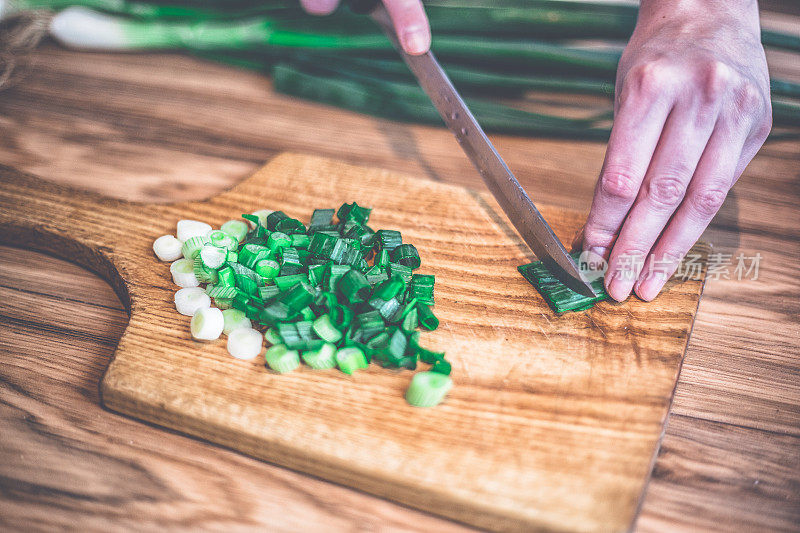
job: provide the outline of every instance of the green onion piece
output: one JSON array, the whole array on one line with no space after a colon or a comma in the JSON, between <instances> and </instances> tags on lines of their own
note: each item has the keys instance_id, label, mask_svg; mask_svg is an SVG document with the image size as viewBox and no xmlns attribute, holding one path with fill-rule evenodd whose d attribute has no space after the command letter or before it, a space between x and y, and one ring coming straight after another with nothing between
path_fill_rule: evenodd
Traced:
<instances>
[{"instance_id":1,"label":"green onion piece","mask_svg":"<svg viewBox=\"0 0 800 533\"><path fill-rule=\"evenodd\" d=\"M385 351L394 358L399 359L405 356L408 345L408 339L402 330L396 328L392 328L389 343Z\"/></svg>"},{"instance_id":2,"label":"green onion piece","mask_svg":"<svg viewBox=\"0 0 800 533\"><path fill-rule=\"evenodd\" d=\"M331 264L327 270L323 278L323 289L327 290L331 292L336 292L339 280L345 274L352 268L346 265L339 265Z\"/></svg>"},{"instance_id":3,"label":"green onion piece","mask_svg":"<svg viewBox=\"0 0 800 533\"><path fill-rule=\"evenodd\" d=\"M228 251L211 244L203 246L200 251L199 256L204 266L209 269L216 270L222 267L226 261Z\"/></svg>"},{"instance_id":4,"label":"green onion piece","mask_svg":"<svg viewBox=\"0 0 800 533\"><path fill-rule=\"evenodd\" d=\"M351 204L344 203L338 210L337 213L338 220L342 223L346 221L353 221L362 225L367 223L372 209L361 207L355 201Z\"/></svg>"},{"instance_id":5,"label":"green onion piece","mask_svg":"<svg viewBox=\"0 0 800 533\"><path fill-rule=\"evenodd\" d=\"M336 356L337 350L335 345L329 342L324 344L316 350L310 350L302 352L302 359L308 366L314 369L331 369L337 367L337 361Z\"/></svg>"},{"instance_id":6,"label":"green onion piece","mask_svg":"<svg viewBox=\"0 0 800 533\"><path fill-rule=\"evenodd\" d=\"M263 277L253 270L248 268L243 265L239 263L227 263L233 270L236 275L249 277L251 279L258 285L264 284Z\"/></svg>"},{"instance_id":7,"label":"green onion piece","mask_svg":"<svg viewBox=\"0 0 800 533\"><path fill-rule=\"evenodd\" d=\"M317 318L313 323L313 330L319 337L330 343L337 343L342 337L342 333L333 324L329 315L325 314Z\"/></svg>"},{"instance_id":8,"label":"green onion piece","mask_svg":"<svg viewBox=\"0 0 800 533\"><path fill-rule=\"evenodd\" d=\"M271 347L266 351L265 356L266 364L272 369L280 373L286 373L295 370L300 364L299 351L289 349L284 345L278 344Z\"/></svg>"},{"instance_id":9,"label":"green onion piece","mask_svg":"<svg viewBox=\"0 0 800 533\"><path fill-rule=\"evenodd\" d=\"M378 286L375 290L373 294L374 297L384 300L389 300L404 292L406 288L406 284L403 278L398 275L394 275L387 281Z\"/></svg>"},{"instance_id":10,"label":"green onion piece","mask_svg":"<svg viewBox=\"0 0 800 533\"><path fill-rule=\"evenodd\" d=\"M335 304L330 310L329 316L330 316L333 326L340 330L344 330L351 324L353 317L353 311L343 305Z\"/></svg>"},{"instance_id":11,"label":"green onion piece","mask_svg":"<svg viewBox=\"0 0 800 533\"><path fill-rule=\"evenodd\" d=\"M422 264L417 250L415 246L411 244L402 244L398 246L390 253L391 259L394 263L398 263L404 266L411 268L412 270L417 268Z\"/></svg>"},{"instance_id":12,"label":"green onion piece","mask_svg":"<svg viewBox=\"0 0 800 533\"><path fill-rule=\"evenodd\" d=\"M291 247L286 247L281 250L280 255L280 275L289 275L301 273L304 269L298 250Z\"/></svg>"},{"instance_id":13,"label":"green onion piece","mask_svg":"<svg viewBox=\"0 0 800 533\"><path fill-rule=\"evenodd\" d=\"M346 347L339 349L336 353L336 361L337 365L342 372L351 376L357 370L368 368L368 363L365 354L360 348L354 347Z\"/></svg>"},{"instance_id":14,"label":"green onion piece","mask_svg":"<svg viewBox=\"0 0 800 533\"><path fill-rule=\"evenodd\" d=\"M275 261L271 259L261 259L255 266L255 272L257 273L265 279L271 279L275 278L278 274L280 270L279 264Z\"/></svg>"},{"instance_id":15,"label":"green onion piece","mask_svg":"<svg viewBox=\"0 0 800 533\"><path fill-rule=\"evenodd\" d=\"M315 286L321 285L325 270L326 270L327 266L326 264L320 264L308 267L308 278L310 283Z\"/></svg>"},{"instance_id":16,"label":"green onion piece","mask_svg":"<svg viewBox=\"0 0 800 533\"><path fill-rule=\"evenodd\" d=\"M376 297L369 300L369 305L375 309L376 309L386 322L393 323L400 320L402 311L402 305L395 297L385 300Z\"/></svg>"},{"instance_id":17,"label":"green onion piece","mask_svg":"<svg viewBox=\"0 0 800 533\"><path fill-rule=\"evenodd\" d=\"M420 326L428 330L435 330L439 325L439 321L438 319L431 310L430 307L422 303L418 302L416 307L418 311L418 319Z\"/></svg>"},{"instance_id":18,"label":"green onion piece","mask_svg":"<svg viewBox=\"0 0 800 533\"><path fill-rule=\"evenodd\" d=\"M371 286L375 286L380 284L388 280L389 276L387 272L382 270L377 267L372 267L369 271L365 272L365 276L368 282Z\"/></svg>"},{"instance_id":19,"label":"green onion piece","mask_svg":"<svg viewBox=\"0 0 800 533\"><path fill-rule=\"evenodd\" d=\"M222 230L212 230L206 237L211 245L227 250L234 251L238 248L238 240ZM233 222L239 222L238 220Z\"/></svg>"},{"instance_id":20,"label":"green onion piece","mask_svg":"<svg viewBox=\"0 0 800 533\"><path fill-rule=\"evenodd\" d=\"M280 302L284 303L292 314L298 313L312 302L314 297L311 286L305 282L301 281L288 290L283 292L277 297Z\"/></svg>"},{"instance_id":21,"label":"green onion piece","mask_svg":"<svg viewBox=\"0 0 800 533\"><path fill-rule=\"evenodd\" d=\"M376 255L374 263L374 267L386 268L389 264L389 252L383 247Z\"/></svg>"},{"instance_id":22,"label":"green onion piece","mask_svg":"<svg viewBox=\"0 0 800 533\"><path fill-rule=\"evenodd\" d=\"M563 313L569 311L578 311L590 308L597 302L607 299L608 295L605 290L602 276L590 283L597 296L593 298L582 295L570 289L553 276L541 262L537 261L529 264L519 266L518 270L540 293L556 313ZM580 261L578 252L570 254L576 262Z\"/></svg>"},{"instance_id":23,"label":"green onion piece","mask_svg":"<svg viewBox=\"0 0 800 533\"><path fill-rule=\"evenodd\" d=\"M243 246L239 252L238 262L251 269L254 269L258 262L263 260L272 258L272 252L268 247L253 243L248 243Z\"/></svg>"},{"instance_id":24,"label":"green onion piece","mask_svg":"<svg viewBox=\"0 0 800 533\"><path fill-rule=\"evenodd\" d=\"M182 249L182 253L185 258L191 261L195 260L195 257L206 244L208 244L208 240L203 236L196 236L186 240L183 244Z\"/></svg>"},{"instance_id":25,"label":"green onion piece","mask_svg":"<svg viewBox=\"0 0 800 533\"><path fill-rule=\"evenodd\" d=\"M236 288L227 286L213 286L209 285L210 289L207 286L206 290L207 294L211 297L217 299L217 298L230 299L234 298L238 292Z\"/></svg>"},{"instance_id":26,"label":"green onion piece","mask_svg":"<svg viewBox=\"0 0 800 533\"><path fill-rule=\"evenodd\" d=\"M310 307L306 307L300 313L302 318L307 321L311 321L316 320L317 316L314 311Z\"/></svg>"},{"instance_id":27,"label":"green onion piece","mask_svg":"<svg viewBox=\"0 0 800 533\"><path fill-rule=\"evenodd\" d=\"M292 242L291 245L294 248L298 248L307 249L310 242L310 238L307 234L298 233L291 235Z\"/></svg>"},{"instance_id":28,"label":"green onion piece","mask_svg":"<svg viewBox=\"0 0 800 533\"><path fill-rule=\"evenodd\" d=\"M265 222L266 222L266 229L271 232L276 231L276 227L278 223L282 220L290 218L284 212L280 211L273 211L267 215Z\"/></svg>"},{"instance_id":29,"label":"green onion piece","mask_svg":"<svg viewBox=\"0 0 800 533\"><path fill-rule=\"evenodd\" d=\"M311 239L308 246L309 253L318 257L326 259L329 259L332 252L338 240L336 236L321 232L317 232Z\"/></svg>"},{"instance_id":30,"label":"green onion piece","mask_svg":"<svg viewBox=\"0 0 800 533\"><path fill-rule=\"evenodd\" d=\"M337 286L340 293L352 304L360 303L366 301L369 297L371 291L371 287L363 274L355 269L349 269L339 280Z\"/></svg>"},{"instance_id":31,"label":"green onion piece","mask_svg":"<svg viewBox=\"0 0 800 533\"><path fill-rule=\"evenodd\" d=\"M217 271L218 277L218 284L222 286L231 287L235 287L235 273L232 267L226 265Z\"/></svg>"},{"instance_id":32,"label":"green onion piece","mask_svg":"<svg viewBox=\"0 0 800 533\"><path fill-rule=\"evenodd\" d=\"M415 307L410 309L410 312L404 315L402 319L401 327L403 331L410 334L415 331L418 325L418 312Z\"/></svg>"},{"instance_id":33,"label":"green onion piece","mask_svg":"<svg viewBox=\"0 0 800 533\"><path fill-rule=\"evenodd\" d=\"M360 248L360 244L356 245L355 241L339 238L336 242L330 254L330 258L336 265L357 265L363 257Z\"/></svg>"},{"instance_id":34,"label":"green onion piece","mask_svg":"<svg viewBox=\"0 0 800 533\"><path fill-rule=\"evenodd\" d=\"M199 254L196 254L193 262L193 271L197 279L201 282L217 283L218 279L216 270L206 267L203 263L202 259Z\"/></svg>"},{"instance_id":35,"label":"green onion piece","mask_svg":"<svg viewBox=\"0 0 800 533\"><path fill-rule=\"evenodd\" d=\"M236 283L236 287L246 294L252 298L260 298L260 294L259 289L257 283L250 278L246 276L240 275L235 276Z\"/></svg>"},{"instance_id":36,"label":"green onion piece","mask_svg":"<svg viewBox=\"0 0 800 533\"><path fill-rule=\"evenodd\" d=\"M353 330L360 338L369 339L381 332L384 331L385 327L384 321L378 310L374 310L356 315L355 316L352 321L352 326Z\"/></svg>"},{"instance_id":37,"label":"green onion piece","mask_svg":"<svg viewBox=\"0 0 800 533\"><path fill-rule=\"evenodd\" d=\"M275 225L275 230L289 235L294 234L301 234L305 233L306 229L302 222L296 219L290 218L285 218L278 221Z\"/></svg>"},{"instance_id":38,"label":"green onion piece","mask_svg":"<svg viewBox=\"0 0 800 533\"><path fill-rule=\"evenodd\" d=\"M234 251L229 250L227 253L226 258L226 262L238 263L238 253Z\"/></svg>"},{"instance_id":39,"label":"green onion piece","mask_svg":"<svg viewBox=\"0 0 800 533\"><path fill-rule=\"evenodd\" d=\"M248 231L248 227L246 223L239 220L231 220L226 222L221 226L220 230L225 233L229 235L235 239L237 243L242 241L245 237Z\"/></svg>"},{"instance_id":40,"label":"green onion piece","mask_svg":"<svg viewBox=\"0 0 800 533\"><path fill-rule=\"evenodd\" d=\"M406 284L410 283L412 279L412 270L410 267L397 263L391 262L388 269L390 276L398 275L404 280Z\"/></svg>"},{"instance_id":41,"label":"green onion piece","mask_svg":"<svg viewBox=\"0 0 800 533\"><path fill-rule=\"evenodd\" d=\"M431 372L439 373L445 375L449 376L452 370L451 364L447 361L442 359L436 361L431 368Z\"/></svg>"},{"instance_id":42,"label":"green onion piece","mask_svg":"<svg viewBox=\"0 0 800 533\"><path fill-rule=\"evenodd\" d=\"M332 225L333 217L335 213L335 209L315 209L311 216L309 227L309 231L316 230L320 228L328 227Z\"/></svg>"},{"instance_id":43,"label":"green onion piece","mask_svg":"<svg viewBox=\"0 0 800 533\"><path fill-rule=\"evenodd\" d=\"M433 275L412 274L412 278L409 293L411 297L416 299L425 304L430 305L434 305L434 296L433 298L435 278Z\"/></svg>"},{"instance_id":44,"label":"green onion piece","mask_svg":"<svg viewBox=\"0 0 800 533\"><path fill-rule=\"evenodd\" d=\"M406 399L409 404L418 407L432 407L441 403L452 387L452 379L443 374L434 372L418 372L414 376L406 393Z\"/></svg>"},{"instance_id":45,"label":"green onion piece","mask_svg":"<svg viewBox=\"0 0 800 533\"><path fill-rule=\"evenodd\" d=\"M399 231L391 230L378 230L376 233L380 250L385 250L390 252L402 244L402 236Z\"/></svg>"},{"instance_id":46,"label":"green onion piece","mask_svg":"<svg viewBox=\"0 0 800 533\"><path fill-rule=\"evenodd\" d=\"M276 296L281 292L275 285L269 285L267 286L261 286L258 288L259 292L259 296L262 301L267 300Z\"/></svg>"},{"instance_id":47,"label":"green onion piece","mask_svg":"<svg viewBox=\"0 0 800 533\"><path fill-rule=\"evenodd\" d=\"M278 332L275 328L269 328L264 335L265 339L268 343L273 345L280 344L281 340L280 336Z\"/></svg>"},{"instance_id":48,"label":"green onion piece","mask_svg":"<svg viewBox=\"0 0 800 533\"><path fill-rule=\"evenodd\" d=\"M232 308L233 298L215 298L214 303L218 308L224 311Z\"/></svg>"},{"instance_id":49,"label":"green onion piece","mask_svg":"<svg viewBox=\"0 0 800 533\"><path fill-rule=\"evenodd\" d=\"M280 232L274 232L269 235L267 245L272 252L276 252L284 248L291 246L292 240L289 236L284 233Z\"/></svg>"},{"instance_id":50,"label":"green onion piece","mask_svg":"<svg viewBox=\"0 0 800 533\"><path fill-rule=\"evenodd\" d=\"M308 280L307 276L303 274L292 274L294 275L281 276L275 277L273 281L280 291L284 291L289 289L298 283L303 282L307 282Z\"/></svg>"}]
</instances>

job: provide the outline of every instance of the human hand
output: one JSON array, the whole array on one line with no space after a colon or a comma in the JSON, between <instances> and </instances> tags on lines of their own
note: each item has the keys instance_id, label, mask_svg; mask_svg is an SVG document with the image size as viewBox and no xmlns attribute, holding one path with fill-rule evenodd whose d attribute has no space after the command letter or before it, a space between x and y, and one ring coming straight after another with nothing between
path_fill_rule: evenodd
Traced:
<instances>
[{"instance_id":1,"label":"human hand","mask_svg":"<svg viewBox=\"0 0 800 533\"><path fill-rule=\"evenodd\" d=\"M604 162L586 225L573 243L607 258L606 291L617 301L625 300L633 290L642 300L653 300L720 208L728 192L764 142L771 128L769 77L760 35L757 5L754 0L642 0L638 23L619 64L616 83L615 118Z\"/></svg>"},{"instance_id":2,"label":"human hand","mask_svg":"<svg viewBox=\"0 0 800 533\"><path fill-rule=\"evenodd\" d=\"M419 55L427 52L431 44L431 34L428 21L421 0L382 0L390 16L402 46L405 52L412 55ZM302 6L309 13L317 15L326 15L331 13L339 6L340 0L300 0Z\"/></svg>"}]
</instances>

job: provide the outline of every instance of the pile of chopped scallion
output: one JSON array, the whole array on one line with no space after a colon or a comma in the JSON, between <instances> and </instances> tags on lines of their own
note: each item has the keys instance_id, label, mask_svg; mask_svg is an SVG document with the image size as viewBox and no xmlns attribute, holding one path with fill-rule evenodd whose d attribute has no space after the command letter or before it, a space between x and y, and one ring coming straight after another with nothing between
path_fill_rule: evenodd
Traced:
<instances>
[{"instance_id":1,"label":"pile of chopped scallion","mask_svg":"<svg viewBox=\"0 0 800 533\"><path fill-rule=\"evenodd\" d=\"M280 373L291 372L303 362L313 369L338 369L349 375L374 361L386 368L416 369L419 361L432 365L430 371L416 373L406 394L407 401L414 406L432 406L441 402L452 386L451 366L443 354L420 346L418 329L435 330L440 323L430 308L434 302L434 276L414 272L422 264L416 247L403 241L400 231L371 229L367 224L371 210L354 203L335 209L315 209L308 226L280 211L259 211L225 223L218 230L200 221L182 220L177 223L177 236L167 235L157 238L152 247L161 261L173 261L170 269L175 283L182 288L175 295L175 306L180 313L192 317L190 329L194 339L210 341L226 334L229 354L240 359L253 359L262 352L264 338L270 346L265 353L266 366Z\"/></svg>"}]
</instances>

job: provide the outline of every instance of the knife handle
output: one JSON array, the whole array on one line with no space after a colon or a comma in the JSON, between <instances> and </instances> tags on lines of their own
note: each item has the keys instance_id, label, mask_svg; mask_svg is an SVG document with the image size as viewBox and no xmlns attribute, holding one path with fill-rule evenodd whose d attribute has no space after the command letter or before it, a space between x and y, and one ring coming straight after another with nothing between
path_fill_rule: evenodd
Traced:
<instances>
[{"instance_id":1,"label":"knife handle","mask_svg":"<svg viewBox=\"0 0 800 533\"><path fill-rule=\"evenodd\" d=\"M359 14L367 14L371 13L380 2L380 0L347 0L346 4L349 9L353 12Z\"/></svg>"}]
</instances>

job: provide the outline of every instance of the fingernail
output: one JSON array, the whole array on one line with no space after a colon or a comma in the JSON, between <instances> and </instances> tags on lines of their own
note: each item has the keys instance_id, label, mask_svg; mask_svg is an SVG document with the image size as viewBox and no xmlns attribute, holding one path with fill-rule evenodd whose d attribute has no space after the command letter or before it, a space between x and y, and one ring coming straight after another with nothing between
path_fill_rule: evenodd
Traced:
<instances>
[{"instance_id":1,"label":"fingernail","mask_svg":"<svg viewBox=\"0 0 800 533\"><path fill-rule=\"evenodd\" d=\"M405 32L402 37L403 47L409 54L422 54L426 52L429 46L428 40L425 33L423 31L416 29L412 29Z\"/></svg>"},{"instance_id":2,"label":"fingernail","mask_svg":"<svg viewBox=\"0 0 800 533\"><path fill-rule=\"evenodd\" d=\"M609 250L607 248L600 246L593 246L595 247L590 247L588 251L591 253L601 257L605 260L609 260L608 259Z\"/></svg>"},{"instance_id":3,"label":"fingernail","mask_svg":"<svg viewBox=\"0 0 800 533\"><path fill-rule=\"evenodd\" d=\"M635 291L640 298L646 301L651 301L657 296L663 287L666 281L666 273L662 271L655 271L644 279L638 282Z\"/></svg>"}]
</instances>

